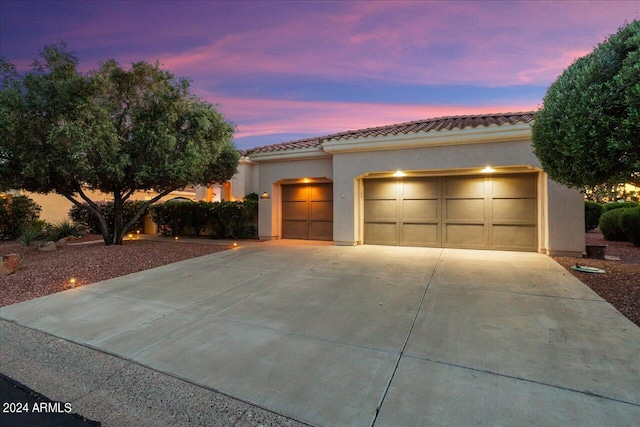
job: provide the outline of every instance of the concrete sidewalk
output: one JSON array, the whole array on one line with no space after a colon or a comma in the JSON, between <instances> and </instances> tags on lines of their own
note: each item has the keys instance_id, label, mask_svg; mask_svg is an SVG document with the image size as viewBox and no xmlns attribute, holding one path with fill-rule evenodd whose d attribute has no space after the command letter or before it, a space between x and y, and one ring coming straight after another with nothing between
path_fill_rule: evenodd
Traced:
<instances>
[{"instance_id":1,"label":"concrete sidewalk","mask_svg":"<svg viewBox=\"0 0 640 427\"><path fill-rule=\"evenodd\" d=\"M282 241L251 245L51 295L0 309L1 318L89 347L257 405L296 420L315 425L634 425L640 417L640 330L547 256L541 254L374 246L338 247L306 242ZM11 376L14 359L6 356L3 342L0 370ZM16 379L36 389L25 377ZM92 413L83 411L88 418L101 419Z\"/></svg>"}]
</instances>

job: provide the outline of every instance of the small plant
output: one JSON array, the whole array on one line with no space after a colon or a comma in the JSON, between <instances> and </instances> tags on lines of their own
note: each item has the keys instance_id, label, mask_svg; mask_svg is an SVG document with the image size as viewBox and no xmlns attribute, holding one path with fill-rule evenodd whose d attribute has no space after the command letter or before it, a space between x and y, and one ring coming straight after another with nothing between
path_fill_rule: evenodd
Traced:
<instances>
[{"instance_id":1,"label":"small plant","mask_svg":"<svg viewBox=\"0 0 640 427\"><path fill-rule=\"evenodd\" d=\"M79 227L75 224L67 220L65 220L53 224L48 227L47 232L47 237L49 240L56 241L69 236L79 236L80 232Z\"/></svg>"},{"instance_id":2,"label":"small plant","mask_svg":"<svg viewBox=\"0 0 640 427\"><path fill-rule=\"evenodd\" d=\"M636 246L640 246L640 207L626 209L621 213L619 218L620 226L627 239L632 242Z\"/></svg>"},{"instance_id":3,"label":"small plant","mask_svg":"<svg viewBox=\"0 0 640 427\"><path fill-rule=\"evenodd\" d=\"M605 210L602 204L594 202L589 201L585 201L585 231L589 231L594 229L598 226L601 215L603 214Z\"/></svg>"},{"instance_id":4,"label":"small plant","mask_svg":"<svg viewBox=\"0 0 640 427\"><path fill-rule=\"evenodd\" d=\"M626 241L628 240L625 234L622 230L620 223L620 217L626 209L615 209L605 212L600 218L599 227L605 239L613 241Z\"/></svg>"},{"instance_id":5,"label":"small plant","mask_svg":"<svg viewBox=\"0 0 640 427\"><path fill-rule=\"evenodd\" d=\"M17 239L25 246L31 246L37 240L44 236L44 230L41 224L35 222L25 226L21 230L21 236Z\"/></svg>"}]
</instances>

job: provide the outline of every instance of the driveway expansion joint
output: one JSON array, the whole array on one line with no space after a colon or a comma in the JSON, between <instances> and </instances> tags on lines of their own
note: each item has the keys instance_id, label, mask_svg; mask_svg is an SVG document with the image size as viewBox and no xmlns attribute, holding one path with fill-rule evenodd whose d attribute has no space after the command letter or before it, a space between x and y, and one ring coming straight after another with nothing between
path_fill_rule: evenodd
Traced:
<instances>
[{"instance_id":1,"label":"driveway expansion joint","mask_svg":"<svg viewBox=\"0 0 640 427\"><path fill-rule=\"evenodd\" d=\"M385 387L381 398L376 407L375 413L369 427L373 427L375 424L386 397L388 393L398 368L400 362L404 354L407 345L421 309L426 298L426 295L442 257L444 250L441 250L437 260L432 270L421 299L416 310L410 327L402 347L399 353L390 377Z\"/></svg>"},{"instance_id":2,"label":"driveway expansion joint","mask_svg":"<svg viewBox=\"0 0 640 427\"><path fill-rule=\"evenodd\" d=\"M412 355L404 355L408 358L425 361L451 367L502 377L525 382L549 387L561 390L582 394L589 396L603 399L619 403L630 405L634 407L640 408L640 403L636 403L606 396L586 390L581 390L540 381L493 371L485 369L477 368L429 358Z\"/></svg>"}]
</instances>

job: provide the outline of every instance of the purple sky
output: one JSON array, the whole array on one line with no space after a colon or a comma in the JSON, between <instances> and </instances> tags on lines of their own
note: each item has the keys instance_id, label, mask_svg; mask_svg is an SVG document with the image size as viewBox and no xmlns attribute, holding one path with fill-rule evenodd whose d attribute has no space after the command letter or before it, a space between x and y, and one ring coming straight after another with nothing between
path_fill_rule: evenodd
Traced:
<instances>
[{"instance_id":1,"label":"purple sky","mask_svg":"<svg viewBox=\"0 0 640 427\"><path fill-rule=\"evenodd\" d=\"M80 59L83 70L96 68L101 60L112 58L125 65L138 60L159 61L163 68L192 80L194 93L218 106L228 119L237 125L236 143L240 149L361 128L448 115L531 110L540 106L547 87L576 58L588 53L608 35L614 33L624 22L640 18L640 1L524 1L388 1L100 1L24 1L0 0L0 55L26 70L43 46L63 40Z\"/></svg>"}]
</instances>

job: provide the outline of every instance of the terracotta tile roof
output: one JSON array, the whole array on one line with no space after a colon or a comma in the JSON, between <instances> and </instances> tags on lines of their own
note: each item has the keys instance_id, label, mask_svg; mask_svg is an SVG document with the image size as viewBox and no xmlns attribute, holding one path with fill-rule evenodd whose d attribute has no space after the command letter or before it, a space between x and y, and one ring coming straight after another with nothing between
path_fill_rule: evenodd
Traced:
<instances>
[{"instance_id":1,"label":"terracotta tile roof","mask_svg":"<svg viewBox=\"0 0 640 427\"><path fill-rule=\"evenodd\" d=\"M526 112L500 113L492 114L447 116L377 127L349 131L318 137L254 148L247 151L248 154L288 150L293 150L301 148L318 147L324 142L330 140L342 140L393 135L446 130L472 128L495 125L526 123L532 122L534 118L534 111Z\"/></svg>"},{"instance_id":2,"label":"terracotta tile roof","mask_svg":"<svg viewBox=\"0 0 640 427\"><path fill-rule=\"evenodd\" d=\"M307 148L319 147L322 142L324 137L313 137L315 138L310 138L289 142L274 144L255 148L247 150L248 155L256 153L269 152Z\"/></svg>"}]
</instances>

